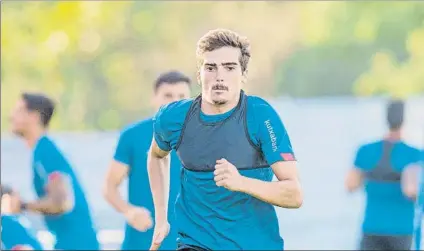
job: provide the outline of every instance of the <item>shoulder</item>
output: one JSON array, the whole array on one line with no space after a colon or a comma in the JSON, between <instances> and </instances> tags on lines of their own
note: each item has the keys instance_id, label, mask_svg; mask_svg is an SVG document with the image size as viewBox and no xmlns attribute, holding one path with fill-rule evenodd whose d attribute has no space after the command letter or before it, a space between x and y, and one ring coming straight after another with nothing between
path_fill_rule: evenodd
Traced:
<instances>
[{"instance_id":1,"label":"shoulder","mask_svg":"<svg viewBox=\"0 0 424 251\"><path fill-rule=\"evenodd\" d=\"M401 149L403 157L404 156L406 156L411 159L418 161L421 159L423 152L423 151L418 148L411 145L403 141L402 141L398 143L398 144Z\"/></svg>"},{"instance_id":2,"label":"shoulder","mask_svg":"<svg viewBox=\"0 0 424 251\"><path fill-rule=\"evenodd\" d=\"M410 152L418 154L421 152L417 147L413 146L412 145L407 143L403 141L401 141L397 144L401 147L407 151Z\"/></svg>"},{"instance_id":3,"label":"shoulder","mask_svg":"<svg viewBox=\"0 0 424 251\"><path fill-rule=\"evenodd\" d=\"M153 119L153 122L156 129L158 125L162 128L166 128L175 124L183 124L186 116L194 100L195 99L186 99L174 102L173 102L169 104L162 106L156 114Z\"/></svg>"},{"instance_id":4,"label":"shoulder","mask_svg":"<svg viewBox=\"0 0 424 251\"><path fill-rule=\"evenodd\" d=\"M284 126L281 118L278 112L273 108L271 104L264 99L256 96L247 96L247 119L249 122L249 128L255 127L259 124L264 125L267 127L271 126L271 125L279 127Z\"/></svg>"},{"instance_id":5,"label":"shoulder","mask_svg":"<svg viewBox=\"0 0 424 251\"><path fill-rule=\"evenodd\" d=\"M373 152L377 149L381 149L381 148L383 141L381 140L377 140L375 141L371 141L363 144L358 147L358 153L364 153Z\"/></svg>"},{"instance_id":6,"label":"shoulder","mask_svg":"<svg viewBox=\"0 0 424 251\"><path fill-rule=\"evenodd\" d=\"M249 118L258 119L262 121L263 120L279 118L279 115L272 105L264 99L260 97L256 96L249 96L251 95L247 96L247 111Z\"/></svg>"},{"instance_id":7,"label":"shoulder","mask_svg":"<svg viewBox=\"0 0 424 251\"><path fill-rule=\"evenodd\" d=\"M126 126L121 130L120 135L121 139L123 137L131 137L140 132L143 132L148 130L152 128L153 126L153 118L149 118L133 123L132 123Z\"/></svg>"},{"instance_id":8,"label":"shoulder","mask_svg":"<svg viewBox=\"0 0 424 251\"><path fill-rule=\"evenodd\" d=\"M48 136L44 136L40 138L37 143L34 150L35 155L42 155L46 152L50 153L51 151L59 152L59 150L57 146L52 139Z\"/></svg>"},{"instance_id":9,"label":"shoulder","mask_svg":"<svg viewBox=\"0 0 424 251\"><path fill-rule=\"evenodd\" d=\"M255 111L266 110L270 110L275 111L271 104L264 99L260 97L256 96L248 95L247 98L247 104L248 108L250 108Z\"/></svg>"}]
</instances>

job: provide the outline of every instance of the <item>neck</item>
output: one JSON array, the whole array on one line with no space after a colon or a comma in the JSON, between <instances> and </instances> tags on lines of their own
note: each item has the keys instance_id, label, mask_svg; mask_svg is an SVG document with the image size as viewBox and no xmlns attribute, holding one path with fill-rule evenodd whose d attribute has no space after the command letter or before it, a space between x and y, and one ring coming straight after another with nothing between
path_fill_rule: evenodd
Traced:
<instances>
[{"instance_id":1,"label":"neck","mask_svg":"<svg viewBox=\"0 0 424 251\"><path fill-rule=\"evenodd\" d=\"M209 102L202 98L201 101L201 110L204 114L209 115L214 115L223 114L230 111L238 105L240 99L240 95L237 95L237 98L225 104L221 105L216 105Z\"/></svg>"},{"instance_id":2,"label":"neck","mask_svg":"<svg viewBox=\"0 0 424 251\"><path fill-rule=\"evenodd\" d=\"M399 129L395 130L393 130L389 131L389 132L386 137L387 140L392 141L397 141L401 139L402 135L401 130Z\"/></svg>"},{"instance_id":3,"label":"neck","mask_svg":"<svg viewBox=\"0 0 424 251\"><path fill-rule=\"evenodd\" d=\"M46 133L46 130L44 128L38 127L30 131L25 135L25 140L27 144L30 148L33 148L41 137Z\"/></svg>"}]
</instances>

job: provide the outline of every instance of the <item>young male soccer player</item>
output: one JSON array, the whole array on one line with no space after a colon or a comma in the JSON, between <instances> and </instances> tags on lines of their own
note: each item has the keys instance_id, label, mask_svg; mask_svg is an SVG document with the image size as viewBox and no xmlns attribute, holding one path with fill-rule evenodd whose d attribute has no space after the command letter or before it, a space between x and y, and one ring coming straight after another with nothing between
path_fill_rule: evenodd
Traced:
<instances>
[{"instance_id":1,"label":"young male soccer player","mask_svg":"<svg viewBox=\"0 0 424 251\"><path fill-rule=\"evenodd\" d=\"M250 57L249 41L232 31L220 29L209 32L199 40L197 49L198 63L198 79L202 89L201 95L194 99L175 102L161 108L154 118L154 136L148 158L148 168L155 209L155 226L151 249L157 249L169 230L169 224L167 219L169 162L168 153L175 149L183 167L180 195L177 200L176 209L176 227L178 231L178 250L241 250L245 249L264 250L283 250L284 243L279 231L279 225L274 205L286 208L300 208L303 199L295 159L287 132L279 116L269 103L258 97L246 95L242 88L243 84L247 79L247 70ZM272 181L274 173L279 181Z\"/></svg>"},{"instance_id":2,"label":"young male soccer player","mask_svg":"<svg viewBox=\"0 0 424 251\"><path fill-rule=\"evenodd\" d=\"M153 202L150 190L147 169L147 155L153 134L153 120L150 118L128 126L120 135L114 158L111 163L107 176L104 189L104 195L107 200L116 210L124 215L127 221L125 233L125 238L122 247L123 250L147 250L150 246L153 233L153 229L149 229L152 224L150 217L150 212L153 212ZM175 71L170 71L160 75L156 81L154 87L154 102L156 111L163 105L171 102L190 97L190 79L182 73ZM173 219L175 202L180 186L181 165L175 155L172 159L170 175L170 192L168 210L171 219ZM163 250L176 250L176 232L173 227L170 234L165 240L162 246ZM123 180L128 177L128 202L122 198L118 189Z\"/></svg>"},{"instance_id":3,"label":"young male soccer player","mask_svg":"<svg viewBox=\"0 0 424 251\"><path fill-rule=\"evenodd\" d=\"M11 115L11 126L13 132L24 139L28 146L33 149L33 161L32 165L33 175L33 184L38 200L32 202L22 203L22 209L43 214L45 223L49 231L55 235L56 239L55 249L70 250L98 250L99 246L88 204L81 185L74 171L68 161L53 141L47 134L48 126L54 111L54 103L50 98L42 94L28 93L23 93L18 101Z\"/></svg>"}]
</instances>

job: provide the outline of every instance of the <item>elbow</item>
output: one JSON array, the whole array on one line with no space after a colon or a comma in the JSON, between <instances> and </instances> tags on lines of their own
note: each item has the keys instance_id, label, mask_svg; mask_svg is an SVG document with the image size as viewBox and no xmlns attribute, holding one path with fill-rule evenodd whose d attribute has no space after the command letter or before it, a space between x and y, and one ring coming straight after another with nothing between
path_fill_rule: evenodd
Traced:
<instances>
[{"instance_id":1,"label":"elbow","mask_svg":"<svg viewBox=\"0 0 424 251\"><path fill-rule=\"evenodd\" d=\"M114 191L115 191L114 187L107 183L106 183L103 188L103 197L107 202L111 203L111 202L113 195Z\"/></svg>"},{"instance_id":2,"label":"elbow","mask_svg":"<svg viewBox=\"0 0 424 251\"><path fill-rule=\"evenodd\" d=\"M361 182L359 180L355 180L349 177L345 180L345 188L348 193L352 193L356 191L361 185Z\"/></svg>"},{"instance_id":3,"label":"elbow","mask_svg":"<svg viewBox=\"0 0 424 251\"><path fill-rule=\"evenodd\" d=\"M349 193L353 193L357 188L358 187L351 184L346 184L345 187L347 192Z\"/></svg>"},{"instance_id":4,"label":"elbow","mask_svg":"<svg viewBox=\"0 0 424 251\"><path fill-rule=\"evenodd\" d=\"M289 189L289 193L287 195L287 188L285 188L283 193L286 195L281 197L284 198L278 206L285 208L293 209L297 209L301 207L303 204L303 192L300 184L298 181L294 181L293 180L292 185Z\"/></svg>"},{"instance_id":5,"label":"elbow","mask_svg":"<svg viewBox=\"0 0 424 251\"><path fill-rule=\"evenodd\" d=\"M301 207L303 203L303 194L301 189L299 185L299 188L295 189L293 193L293 197L291 206L290 208L296 209Z\"/></svg>"},{"instance_id":6,"label":"elbow","mask_svg":"<svg viewBox=\"0 0 424 251\"><path fill-rule=\"evenodd\" d=\"M404 186L403 188L403 192L405 196L412 200L415 200L417 196L417 188L414 186L410 185L408 186Z\"/></svg>"}]
</instances>

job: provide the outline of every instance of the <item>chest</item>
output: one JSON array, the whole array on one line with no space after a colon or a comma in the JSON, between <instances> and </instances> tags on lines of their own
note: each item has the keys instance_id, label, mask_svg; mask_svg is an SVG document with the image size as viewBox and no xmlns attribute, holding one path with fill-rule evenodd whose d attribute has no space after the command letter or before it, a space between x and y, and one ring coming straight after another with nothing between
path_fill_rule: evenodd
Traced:
<instances>
[{"instance_id":1,"label":"chest","mask_svg":"<svg viewBox=\"0 0 424 251\"><path fill-rule=\"evenodd\" d=\"M217 160L223 158L227 159L231 163L240 169L248 169L266 165L262 152L250 140L244 117L241 113L240 116L233 116L222 122L213 124L202 123L195 115L187 121L181 136L180 143L177 147L177 153L184 167L190 170L197 171L213 171Z\"/></svg>"}]
</instances>

